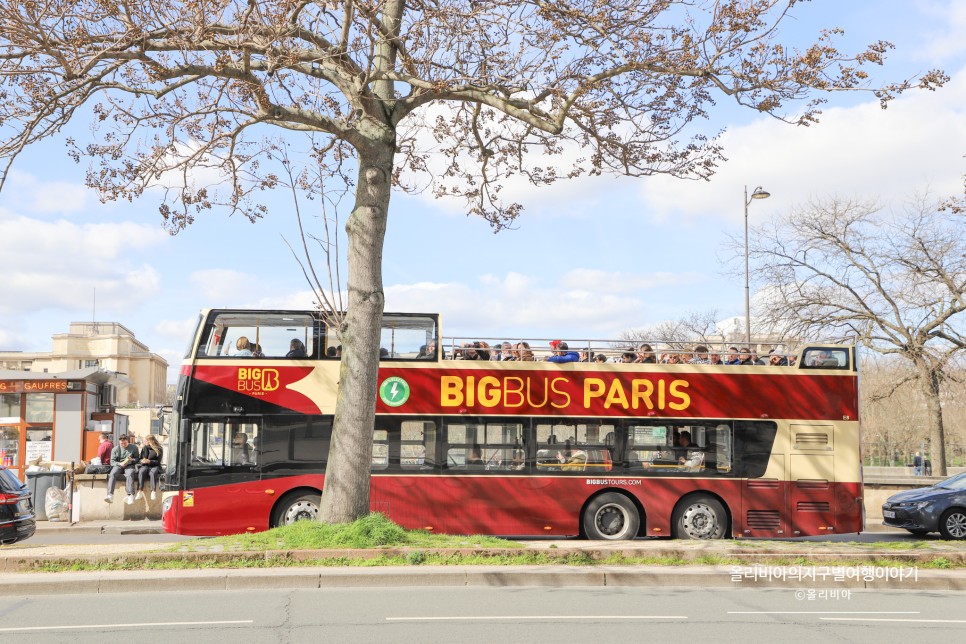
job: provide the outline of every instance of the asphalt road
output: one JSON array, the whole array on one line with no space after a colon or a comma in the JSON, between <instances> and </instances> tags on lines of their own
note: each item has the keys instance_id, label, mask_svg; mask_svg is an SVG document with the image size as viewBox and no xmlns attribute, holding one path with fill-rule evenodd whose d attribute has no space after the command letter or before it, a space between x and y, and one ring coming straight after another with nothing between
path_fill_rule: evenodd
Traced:
<instances>
[{"instance_id":1,"label":"asphalt road","mask_svg":"<svg viewBox=\"0 0 966 644\"><path fill-rule=\"evenodd\" d=\"M962 608L966 593L917 591L913 583L890 591L861 590L808 597L809 588L716 590L665 588L363 588L354 589L225 591L153 593L147 584L143 591L122 596L68 595L0 598L0 641L39 644L52 642L163 641L218 643L419 642L498 642L502 644L543 642L652 641L720 642L757 641L807 643L909 641L959 641L966 628Z\"/></svg>"}]
</instances>

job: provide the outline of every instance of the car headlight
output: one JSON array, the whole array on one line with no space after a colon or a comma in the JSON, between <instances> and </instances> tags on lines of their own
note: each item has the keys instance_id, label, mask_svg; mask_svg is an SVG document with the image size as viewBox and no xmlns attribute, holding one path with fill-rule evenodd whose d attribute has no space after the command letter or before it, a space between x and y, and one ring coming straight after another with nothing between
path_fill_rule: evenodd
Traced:
<instances>
[{"instance_id":1,"label":"car headlight","mask_svg":"<svg viewBox=\"0 0 966 644\"><path fill-rule=\"evenodd\" d=\"M896 507L907 509L914 509L921 510L929 506L933 501L916 501L914 502L904 502L896 504Z\"/></svg>"}]
</instances>

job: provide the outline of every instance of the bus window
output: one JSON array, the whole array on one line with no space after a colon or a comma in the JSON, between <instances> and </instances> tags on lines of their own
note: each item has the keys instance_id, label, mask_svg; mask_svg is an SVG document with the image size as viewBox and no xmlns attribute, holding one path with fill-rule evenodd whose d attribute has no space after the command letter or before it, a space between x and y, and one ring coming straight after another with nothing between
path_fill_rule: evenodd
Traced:
<instances>
[{"instance_id":1,"label":"bus window","mask_svg":"<svg viewBox=\"0 0 966 644\"><path fill-rule=\"evenodd\" d=\"M224 460L224 446L226 430L226 424L219 422L197 422L192 424L191 447L191 464L223 465Z\"/></svg>"},{"instance_id":2,"label":"bus window","mask_svg":"<svg viewBox=\"0 0 966 644\"><path fill-rule=\"evenodd\" d=\"M446 426L446 467L450 469L469 471L517 471L525 468L525 451L523 447L523 436L524 424L515 422L455 423Z\"/></svg>"},{"instance_id":3,"label":"bus window","mask_svg":"<svg viewBox=\"0 0 966 644\"><path fill-rule=\"evenodd\" d=\"M208 321L200 339L197 357L260 357L281 358L286 356L292 348L293 340L297 340L305 349L306 357L314 357L317 343L321 342L319 324L311 314L299 313L252 311L227 311L214 314Z\"/></svg>"},{"instance_id":4,"label":"bus window","mask_svg":"<svg viewBox=\"0 0 966 644\"><path fill-rule=\"evenodd\" d=\"M844 369L849 368L849 350L842 348L807 348L804 353L801 365L802 369Z\"/></svg>"},{"instance_id":5,"label":"bus window","mask_svg":"<svg viewBox=\"0 0 966 644\"><path fill-rule=\"evenodd\" d=\"M537 471L546 471L582 473L585 472L606 472L612 470L613 466L615 426L609 423L579 422L564 421L552 423L539 421L536 425L537 451Z\"/></svg>"},{"instance_id":6,"label":"bus window","mask_svg":"<svg viewBox=\"0 0 966 644\"><path fill-rule=\"evenodd\" d=\"M380 347L385 350L380 359L389 359L412 360L425 357L426 347L430 345L436 345L437 339L436 323L434 318L421 316L384 314L380 342Z\"/></svg>"},{"instance_id":7,"label":"bus window","mask_svg":"<svg viewBox=\"0 0 966 644\"><path fill-rule=\"evenodd\" d=\"M373 439L373 450L371 460L371 470L384 470L388 468L389 460L389 451L388 432L384 429L375 429Z\"/></svg>"},{"instance_id":8,"label":"bus window","mask_svg":"<svg viewBox=\"0 0 966 644\"><path fill-rule=\"evenodd\" d=\"M402 469L425 469L433 467L435 459L436 425L431 421L405 421L401 423L400 458L400 465Z\"/></svg>"}]
</instances>

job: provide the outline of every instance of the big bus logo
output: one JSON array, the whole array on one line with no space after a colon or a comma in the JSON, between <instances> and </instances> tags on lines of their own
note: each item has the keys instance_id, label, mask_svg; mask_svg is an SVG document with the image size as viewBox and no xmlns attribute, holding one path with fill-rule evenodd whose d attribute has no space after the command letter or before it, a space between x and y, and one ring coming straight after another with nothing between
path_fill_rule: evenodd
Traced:
<instances>
[{"instance_id":1,"label":"big bus logo","mask_svg":"<svg viewBox=\"0 0 966 644\"><path fill-rule=\"evenodd\" d=\"M238 368L238 391L257 394L261 393L274 391L279 388L279 374L276 369L256 368Z\"/></svg>"}]
</instances>

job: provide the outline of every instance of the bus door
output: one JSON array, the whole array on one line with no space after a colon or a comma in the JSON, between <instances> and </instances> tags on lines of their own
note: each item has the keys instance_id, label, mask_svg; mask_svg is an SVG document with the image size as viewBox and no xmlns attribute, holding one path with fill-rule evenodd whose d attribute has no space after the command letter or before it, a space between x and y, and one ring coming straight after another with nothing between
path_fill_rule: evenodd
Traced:
<instances>
[{"instance_id":1,"label":"bus door","mask_svg":"<svg viewBox=\"0 0 966 644\"><path fill-rule=\"evenodd\" d=\"M257 453L255 447L261 423L258 417L247 416L243 418L215 419L193 419L190 424L189 452L185 482L184 518L187 519L193 507L204 512L206 527L213 533L219 533L223 526L237 525L238 517L243 514L252 494L265 495L257 483L260 477L257 467Z\"/></svg>"},{"instance_id":2,"label":"bus door","mask_svg":"<svg viewBox=\"0 0 966 644\"><path fill-rule=\"evenodd\" d=\"M790 536L811 535L834 531L835 523L833 508L834 458L833 425L813 425L791 424L790 480L791 532Z\"/></svg>"},{"instance_id":3,"label":"bus door","mask_svg":"<svg viewBox=\"0 0 966 644\"><path fill-rule=\"evenodd\" d=\"M739 536L748 537L789 537L790 522L787 510L788 491L786 457L783 449L776 449L777 424L771 421L734 421L734 474L742 479L742 503L743 529Z\"/></svg>"}]
</instances>

